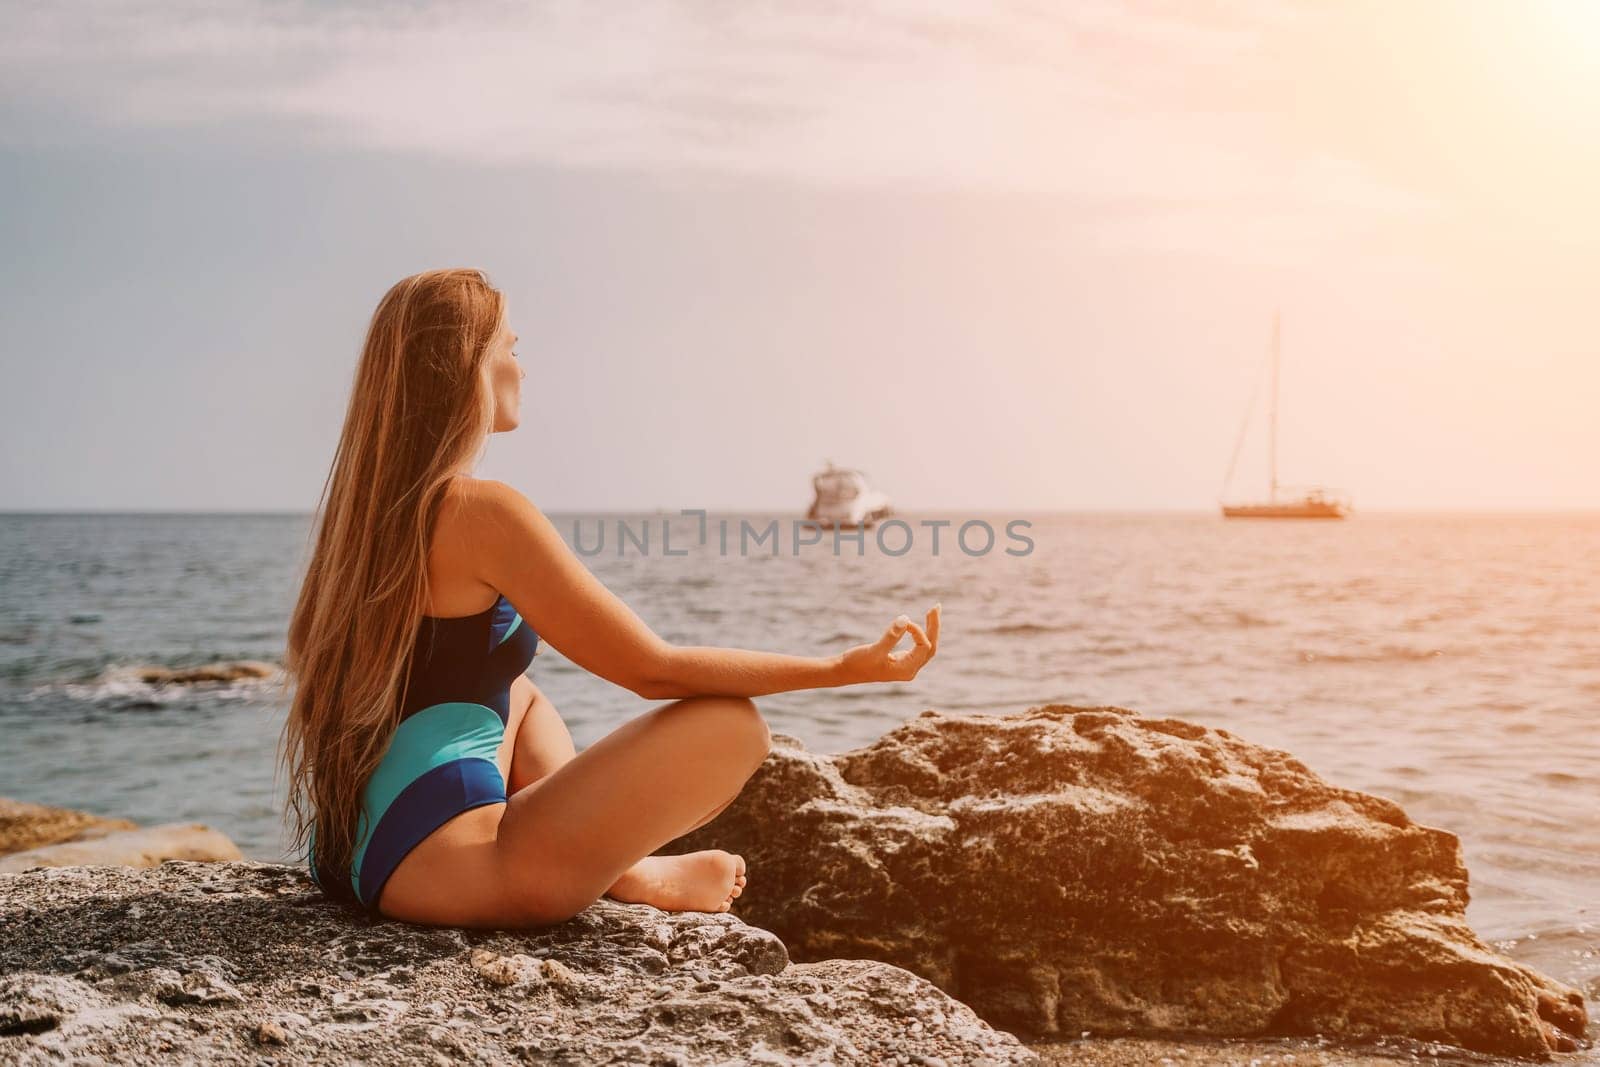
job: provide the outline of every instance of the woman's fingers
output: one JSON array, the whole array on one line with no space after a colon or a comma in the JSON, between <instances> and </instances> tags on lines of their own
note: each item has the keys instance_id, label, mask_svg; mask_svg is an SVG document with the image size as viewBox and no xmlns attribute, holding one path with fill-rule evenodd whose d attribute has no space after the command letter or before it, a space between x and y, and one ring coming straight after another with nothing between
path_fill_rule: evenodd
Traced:
<instances>
[{"instance_id":1,"label":"woman's fingers","mask_svg":"<svg viewBox=\"0 0 1600 1067\"><path fill-rule=\"evenodd\" d=\"M901 615L891 623L876 644L881 649L886 651L893 648L898 642L904 633L907 626L911 625L908 616Z\"/></svg>"},{"instance_id":2,"label":"woman's fingers","mask_svg":"<svg viewBox=\"0 0 1600 1067\"><path fill-rule=\"evenodd\" d=\"M926 629L903 614L892 621L875 645L875 650L884 654L887 662L900 672L908 672L908 677L913 676L936 653L940 626L941 604L937 603L928 612ZM908 631L912 635L913 647L903 651L895 651L895 646Z\"/></svg>"},{"instance_id":3,"label":"woman's fingers","mask_svg":"<svg viewBox=\"0 0 1600 1067\"><path fill-rule=\"evenodd\" d=\"M913 637L915 644L915 648L919 649L924 648L931 650L932 644L927 634L922 627L914 623L907 623L908 627Z\"/></svg>"}]
</instances>

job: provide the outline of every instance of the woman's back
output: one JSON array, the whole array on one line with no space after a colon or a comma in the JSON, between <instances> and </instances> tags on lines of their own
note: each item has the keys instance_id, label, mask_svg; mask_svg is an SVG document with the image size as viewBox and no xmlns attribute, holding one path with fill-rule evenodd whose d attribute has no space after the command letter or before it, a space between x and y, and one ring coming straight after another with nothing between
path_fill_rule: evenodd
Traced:
<instances>
[{"instance_id":1,"label":"woman's back","mask_svg":"<svg viewBox=\"0 0 1600 1067\"><path fill-rule=\"evenodd\" d=\"M495 757L509 723L511 683L526 670L538 648L539 636L503 594L486 609L463 616L422 615L415 634L398 724L385 754L366 786L347 894L343 881L311 863L312 875L328 894L374 909L383 886L402 858L431 832L466 809L507 800L506 785ZM430 570L448 567L451 561L436 550L430 557ZM456 541L448 519L440 525L446 539L435 548L446 548Z\"/></svg>"}]
</instances>

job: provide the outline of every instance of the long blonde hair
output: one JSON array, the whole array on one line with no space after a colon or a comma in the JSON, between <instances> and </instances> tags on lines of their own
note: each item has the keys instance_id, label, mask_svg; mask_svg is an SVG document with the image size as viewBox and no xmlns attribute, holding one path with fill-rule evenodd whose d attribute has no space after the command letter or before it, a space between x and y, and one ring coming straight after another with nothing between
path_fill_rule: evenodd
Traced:
<instances>
[{"instance_id":1,"label":"long blonde hair","mask_svg":"<svg viewBox=\"0 0 1600 1067\"><path fill-rule=\"evenodd\" d=\"M363 793L398 724L412 647L428 599L427 558L431 536L450 481L477 462L493 428L495 403L485 366L489 346L503 326L505 298L478 269L445 269L421 272L397 282L381 299L372 317L355 374L344 424L313 522L314 543L290 622L285 659L286 688L293 691L280 749L280 768L287 770L291 850L303 856L314 843L313 866L337 876L341 893L349 884Z\"/></svg>"}]
</instances>

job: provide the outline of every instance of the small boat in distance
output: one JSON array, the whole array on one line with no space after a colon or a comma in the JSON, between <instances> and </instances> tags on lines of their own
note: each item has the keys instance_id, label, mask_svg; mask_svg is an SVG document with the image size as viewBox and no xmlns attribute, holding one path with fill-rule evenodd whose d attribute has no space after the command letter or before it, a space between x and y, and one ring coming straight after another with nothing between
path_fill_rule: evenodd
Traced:
<instances>
[{"instance_id":1,"label":"small boat in distance","mask_svg":"<svg viewBox=\"0 0 1600 1067\"><path fill-rule=\"evenodd\" d=\"M1223 505L1223 516L1230 518L1325 518L1332 519L1345 518L1350 508L1346 501L1328 496L1325 489L1312 488L1298 499L1291 499L1280 502L1271 501L1255 504L1245 504Z\"/></svg>"},{"instance_id":2,"label":"small boat in distance","mask_svg":"<svg viewBox=\"0 0 1600 1067\"><path fill-rule=\"evenodd\" d=\"M837 467L829 459L824 470L813 477L815 496L806 517L826 527L870 527L874 522L891 514L890 502L883 492L870 487L863 473L857 470Z\"/></svg>"},{"instance_id":3,"label":"small boat in distance","mask_svg":"<svg viewBox=\"0 0 1600 1067\"><path fill-rule=\"evenodd\" d=\"M1279 486L1277 463L1277 440L1280 350L1280 315L1274 312L1271 357L1272 390L1269 419L1269 496L1265 501L1221 505L1224 518L1331 519L1343 519L1352 507L1346 494L1322 487L1291 489ZM1251 414L1247 408L1245 423L1241 427L1225 481L1224 496L1231 481Z\"/></svg>"}]
</instances>

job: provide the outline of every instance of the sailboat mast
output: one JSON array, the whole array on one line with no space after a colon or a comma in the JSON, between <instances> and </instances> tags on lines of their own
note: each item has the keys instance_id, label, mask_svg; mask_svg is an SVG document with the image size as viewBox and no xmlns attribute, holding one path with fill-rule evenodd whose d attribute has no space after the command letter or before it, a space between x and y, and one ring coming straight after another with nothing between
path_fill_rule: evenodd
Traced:
<instances>
[{"instance_id":1,"label":"sailboat mast","mask_svg":"<svg viewBox=\"0 0 1600 1067\"><path fill-rule=\"evenodd\" d=\"M1277 442L1278 420L1280 341L1280 313L1275 311L1273 324L1272 347L1272 395L1270 413L1269 449L1270 453L1270 501L1276 503L1278 495Z\"/></svg>"}]
</instances>

